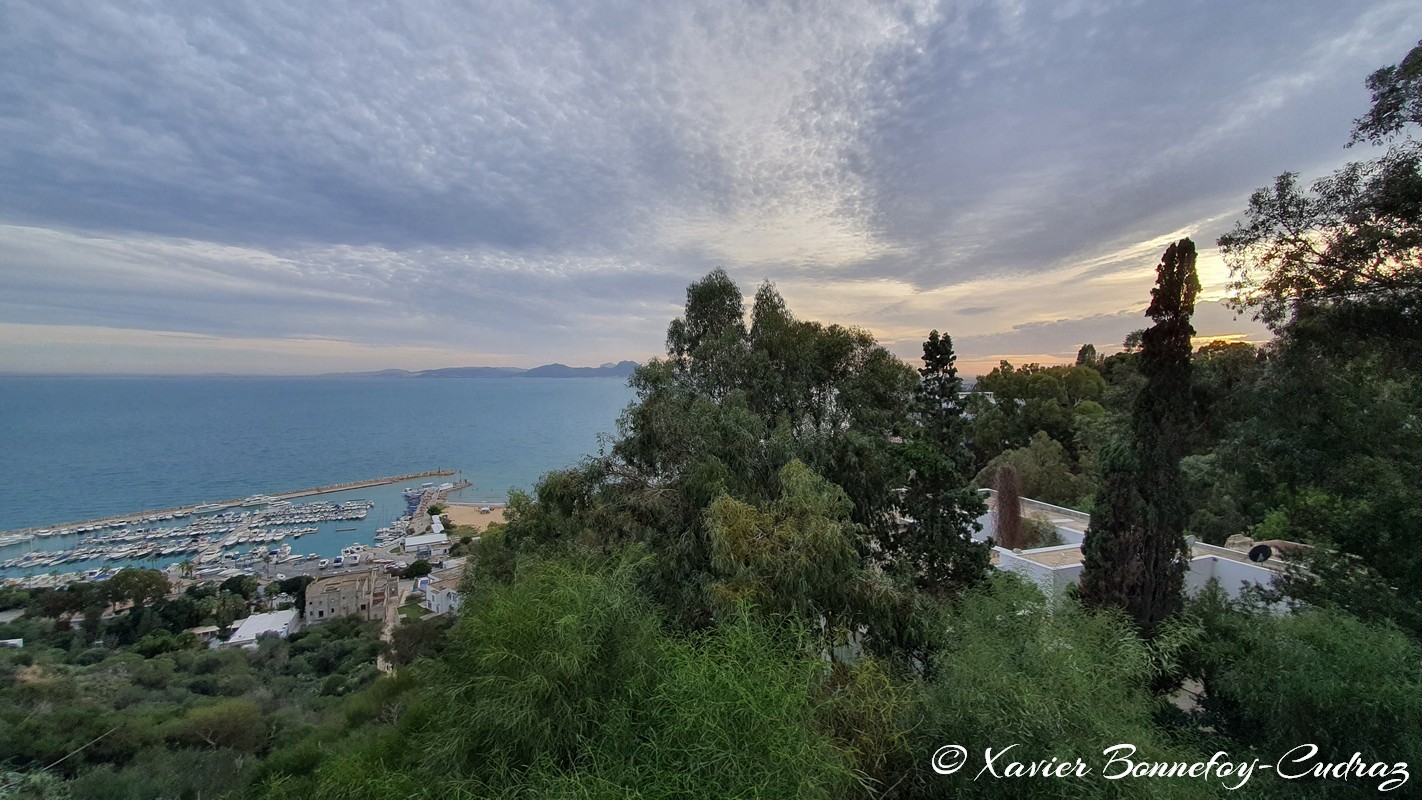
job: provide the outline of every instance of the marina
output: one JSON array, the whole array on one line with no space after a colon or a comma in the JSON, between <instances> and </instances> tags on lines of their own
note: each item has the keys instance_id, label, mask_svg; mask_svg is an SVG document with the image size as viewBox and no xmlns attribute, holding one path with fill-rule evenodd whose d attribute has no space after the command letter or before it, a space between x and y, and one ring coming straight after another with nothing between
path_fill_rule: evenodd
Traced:
<instances>
[{"instance_id":1,"label":"marina","mask_svg":"<svg viewBox=\"0 0 1422 800\"><path fill-rule=\"evenodd\" d=\"M8 534L0 544L0 578L30 585L56 586L79 580L100 580L125 567L138 566L167 569L187 578L219 578L242 572L269 572L281 565L318 568L321 560L337 564L360 563L359 548L396 543L410 525L411 513L448 494L470 486L467 482L426 483L414 488L397 485L416 478L451 475L445 470L272 495L257 495L238 501L211 503ZM304 502L298 498L321 496Z\"/></svg>"},{"instance_id":2,"label":"marina","mask_svg":"<svg viewBox=\"0 0 1422 800\"><path fill-rule=\"evenodd\" d=\"M181 519L194 515L205 515L238 507L251 508L312 496L406 482L429 477L445 477L457 475L453 470L442 469L303 489L272 495L257 494L246 498L198 504L76 522L58 526L36 527L0 532L0 547L26 541L31 537L45 537L90 533L108 528L123 527L138 523L158 523Z\"/></svg>"}]
</instances>

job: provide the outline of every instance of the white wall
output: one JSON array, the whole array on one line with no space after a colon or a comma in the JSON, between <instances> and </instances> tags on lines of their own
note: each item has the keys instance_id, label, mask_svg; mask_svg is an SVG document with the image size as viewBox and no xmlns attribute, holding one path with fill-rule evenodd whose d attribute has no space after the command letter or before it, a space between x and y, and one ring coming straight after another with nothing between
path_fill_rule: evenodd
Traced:
<instances>
[{"instance_id":1,"label":"white wall","mask_svg":"<svg viewBox=\"0 0 1422 800\"><path fill-rule=\"evenodd\" d=\"M997 569L1017 574L1033 582L1049 598L1059 597L1068 587L1079 579L1082 569L1080 564L1054 568L1036 562L1010 550L1000 547L994 547L995 551L998 555ZM1060 548L1047 548L1044 550L1070 549L1068 546Z\"/></svg>"},{"instance_id":2,"label":"white wall","mask_svg":"<svg viewBox=\"0 0 1422 800\"><path fill-rule=\"evenodd\" d=\"M973 537L975 541L985 541L994 535L996 527L996 510L991 510L977 519L981 527L980 531L976 532ZM1083 531L1077 530L1059 525L1054 525L1055 529L1064 544L1073 545L1080 545L1084 541L1085 535ZM1033 512L1028 508L1027 516L1031 516Z\"/></svg>"},{"instance_id":3,"label":"white wall","mask_svg":"<svg viewBox=\"0 0 1422 800\"><path fill-rule=\"evenodd\" d=\"M1221 587L1232 600L1240 598L1244 588L1257 585L1267 587L1272 584L1275 574L1272 570L1259 565L1211 555L1199 555L1192 560L1186 583L1187 593L1193 596L1203 589L1211 579L1218 580Z\"/></svg>"}]
</instances>

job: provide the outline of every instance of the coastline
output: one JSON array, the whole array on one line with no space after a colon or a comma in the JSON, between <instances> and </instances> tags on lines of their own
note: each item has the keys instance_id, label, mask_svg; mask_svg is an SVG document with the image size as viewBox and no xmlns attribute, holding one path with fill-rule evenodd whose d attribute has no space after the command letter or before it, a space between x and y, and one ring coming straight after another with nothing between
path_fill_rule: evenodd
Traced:
<instances>
[{"instance_id":1,"label":"coastline","mask_svg":"<svg viewBox=\"0 0 1422 800\"><path fill-rule=\"evenodd\" d=\"M240 507L245 498L239 498L223 501L198 503L155 510L138 511L104 517L10 530L0 531L0 536L11 537L32 536L41 531L53 531L92 526L108 526L118 522L141 520L150 517L181 514L189 515L202 506L215 505L226 509ZM285 500L390 484L421 478L456 475L453 470L441 469L436 470L327 485L267 495L274 500Z\"/></svg>"}]
</instances>

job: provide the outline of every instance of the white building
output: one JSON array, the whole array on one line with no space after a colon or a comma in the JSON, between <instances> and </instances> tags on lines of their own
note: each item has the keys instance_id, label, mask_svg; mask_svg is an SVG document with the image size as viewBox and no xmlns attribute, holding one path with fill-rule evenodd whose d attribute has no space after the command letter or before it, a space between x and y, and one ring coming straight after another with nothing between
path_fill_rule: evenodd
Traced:
<instances>
[{"instance_id":1,"label":"white building","mask_svg":"<svg viewBox=\"0 0 1422 800\"><path fill-rule=\"evenodd\" d=\"M420 581L420 589L425 596L422 606L436 615L440 615L455 612L462 606L463 596L458 590L465 568L460 565L435 572Z\"/></svg>"},{"instance_id":2,"label":"white building","mask_svg":"<svg viewBox=\"0 0 1422 800\"><path fill-rule=\"evenodd\" d=\"M449 536L441 532L421 535L405 537L402 546L405 553L426 560L441 557L449 553L450 547Z\"/></svg>"},{"instance_id":3,"label":"white building","mask_svg":"<svg viewBox=\"0 0 1422 800\"><path fill-rule=\"evenodd\" d=\"M295 608L282 611L255 614L240 622L237 629L222 646L229 648L234 647L255 648L259 637L266 635L273 635L284 639L297 629L298 612Z\"/></svg>"},{"instance_id":4,"label":"white building","mask_svg":"<svg viewBox=\"0 0 1422 800\"><path fill-rule=\"evenodd\" d=\"M1052 524L1063 544L1053 546L1013 550L998 546L993 547L992 562L999 569L1015 573L1033 582L1049 597L1060 597L1071 584L1078 582L1084 567L1082 547L1091 516L1081 512L1023 498L1021 502L1023 517L1044 517ZM1249 550L1254 543L1244 538L1244 550L1201 543L1191 539L1190 543L1190 564L1185 580L1187 594L1194 595L1204 589L1213 578L1231 599L1238 599L1245 588L1252 586L1268 587L1286 564L1274 554L1259 563L1250 559ZM982 530L974 536L977 541L985 541L992 536L996 526L996 509L979 518ZM1274 542L1273 551L1294 544Z\"/></svg>"}]
</instances>

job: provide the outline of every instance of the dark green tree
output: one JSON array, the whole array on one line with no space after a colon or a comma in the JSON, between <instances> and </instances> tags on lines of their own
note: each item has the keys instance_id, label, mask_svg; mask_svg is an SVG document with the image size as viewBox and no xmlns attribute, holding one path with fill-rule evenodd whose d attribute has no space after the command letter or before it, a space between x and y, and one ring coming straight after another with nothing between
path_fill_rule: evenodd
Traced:
<instances>
[{"instance_id":1,"label":"dark green tree","mask_svg":"<svg viewBox=\"0 0 1422 800\"><path fill-rule=\"evenodd\" d=\"M413 579L429 575L434 570L429 561L424 559L417 559L405 568L401 573L401 577L405 579Z\"/></svg>"},{"instance_id":2,"label":"dark green tree","mask_svg":"<svg viewBox=\"0 0 1422 800\"><path fill-rule=\"evenodd\" d=\"M1294 172L1278 176L1272 188L1259 188L1250 199L1246 219L1219 240L1221 251L1235 278L1236 307L1252 309L1275 330L1321 310L1329 312L1332 328L1367 333L1374 341L1400 337L1415 346L1421 337L1418 313L1422 313L1422 144L1411 138L1409 127L1422 123L1422 46L1420 42L1398 65L1379 69L1366 80L1374 102L1368 114L1356 121L1351 142L1368 141L1379 145L1400 135L1404 138L1375 159L1350 163L1305 189Z\"/></svg>"},{"instance_id":3,"label":"dark green tree","mask_svg":"<svg viewBox=\"0 0 1422 800\"><path fill-rule=\"evenodd\" d=\"M246 575L237 575L224 580L219 586L219 592L228 592L239 595L246 600L250 600L256 596L259 588L259 584L256 576Z\"/></svg>"},{"instance_id":4,"label":"dark green tree","mask_svg":"<svg viewBox=\"0 0 1422 800\"><path fill-rule=\"evenodd\" d=\"M938 596L954 594L982 579L989 565L988 546L971 538L978 529L977 520L987 509L980 495L969 486L975 459L965 443L966 424L962 412L961 389L951 337L934 330L923 344L923 364L914 403L916 426L908 432L902 451L909 471L901 506L903 520L889 534L884 550L896 568L923 590Z\"/></svg>"},{"instance_id":5,"label":"dark green tree","mask_svg":"<svg viewBox=\"0 0 1422 800\"><path fill-rule=\"evenodd\" d=\"M1095 366L1099 361L1099 357L1093 343L1086 343L1080 348L1076 357L1075 366Z\"/></svg>"},{"instance_id":6,"label":"dark green tree","mask_svg":"<svg viewBox=\"0 0 1422 800\"><path fill-rule=\"evenodd\" d=\"M1146 381L1133 409L1129 439L1110 444L1101 455L1104 482L1084 544L1084 569L1080 585L1083 602L1095 607L1124 609L1144 635L1152 637L1162 622L1179 611L1183 601L1183 578L1188 554L1183 534L1189 519L1180 464L1191 422L1191 339L1195 333L1190 321L1199 287L1194 243L1188 238L1170 245L1157 269L1157 282L1147 314L1156 323L1143 333L1139 367Z\"/></svg>"},{"instance_id":7,"label":"dark green tree","mask_svg":"<svg viewBox=\"0 0 1422 800\"><path fill-rule=\"evenodd\" d=\"M1297 600L1384 615L1415 630L1422 615L1422 559L1414 542L1421 515L1415 477L1422 468L1422 431L1415 422L1422 413L1422 145L1412 137L1422 118L1422 43L1396 65L1380 69L1367 79L1373 107L1355 123L1352 143L1388 144L1384 153L1370 160L1351 163L1306 187L1291 173L1251 197L1247 214L1219 243L1239 290L1237 306L1254 310L1279 336L1266 350L1252 387L1242 395L1250 412L1216 450L1215 466L1231 485L1222 512L1254 523L1256 537L1286 537L1339 552L1319 557L1281 584ZM1374 586L1385 595L1364 598L1365 586ZM1351 574L1361 580L1340 582L1333 577Z\"/></svg>"},{"instance_id":8,"label":"dark green tree","mask_svg":"<svg viewBox=\"0 0 1422 800\"><path fill-rule=\"evenodd\" d=\"M976 485L986 488L994 486L999 468L1010 467L1015 473L1022 496L1055 505L1076 506L1089 491L1089 482L1072 473L1070 460L1065 448L1042 431L1038 431L1027 446L1002 453L981 470L973 480Z\"/></svg>"},{"instance_id":9,"label":"dark green tree","mask_svg":"<svg viewBox=\"0 0 1422 800\"><path fill-rule=\"evenodd\" d=\"M116 599L131 600L138 607L149 601L166 596L170 589L170 582L163 573L153 569L125 568L108 580L110 594Z\"/></svg>"},{"instance_id":10,"label":"dark green tree","mask_svg":"<svg viewBox=\"0 0 1422 800\"><path fill-rule=\"evenodd\" d=\"M1367 78L1366 84L1372 95L1372 106L1365 116L1356 120L1350 145L1364 140L1380 145L1409 125L1422 125L1422 40L1396 65L1380 68Z\"/></svg>"},{"instance_id":11,"label":"dark green tree","mask_svg":"<svg viewBox=\"0 0 1422 800\"><path fill-rule=\"evenodd\" d=\"M688 286L685 315L669 324L666 342L667 354L680 372L702 392L720 397L738 385L740 376L735 373L736 355L742 350L746 333L742 293L723 268L717 268L704 278Z\"/></svg>"}]
</instances>

